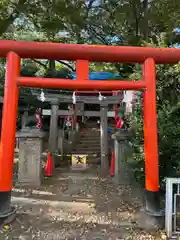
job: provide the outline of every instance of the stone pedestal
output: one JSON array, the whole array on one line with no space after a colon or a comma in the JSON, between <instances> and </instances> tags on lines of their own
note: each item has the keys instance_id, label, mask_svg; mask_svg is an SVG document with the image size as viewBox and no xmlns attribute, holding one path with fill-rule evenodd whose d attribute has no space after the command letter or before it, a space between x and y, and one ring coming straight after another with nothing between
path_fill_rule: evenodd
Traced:
<instances>
[{"instance_id":1,"label":"stone pedestal","mask_svg":"<svg viewBox=\"0 0 180 240\"><path fill-rule=\"evenodd\" d=\"M41 162L41 158L43 147L43 138L45 137L45 133L44 133L39 130L26 128L28 129L23 129L22 131L17 133L17 137L19 138L19 157L18 178L18 183L23 185L30 186L40 186L42 178L42 173L41 166L42 166Z\"/></svg>"},{"instance_id":2,"label":"stone pedestal","mask_svg":"<svg viewBox=\"0 0 180 240\"><path fill-rule=\"evenodd\" d=\"M122 159L125 157L125 151L127 148L128 144L127 142L129 134L126 130L124 130L118 129L116 133L112 135L112 139L114 140L114 145L115 163L115 174L113 178L113 180L117 183L121 183L121 184L125 183L126 179L125 172L125 165L124 160L126 159Z\"/></svg>"}]
</instances>

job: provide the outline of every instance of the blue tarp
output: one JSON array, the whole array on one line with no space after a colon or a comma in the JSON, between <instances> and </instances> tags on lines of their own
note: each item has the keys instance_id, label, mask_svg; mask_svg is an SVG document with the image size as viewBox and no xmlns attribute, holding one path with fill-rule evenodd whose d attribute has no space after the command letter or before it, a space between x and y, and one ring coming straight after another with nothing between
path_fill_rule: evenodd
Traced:
<instances>
[{"instance_id":1,"label":"blue tarp","mask_svg":"<svg viewBox=\"0 0 180 240\"><path fill-rule=\"evenodd\" d=\"M117 77L121 76L118 74L114 74L110 72L90 72L89 75L89 79L92 80L101 80L112 79L116 77ZM76 77L76 72L73 72L73 78L75 81Z\"/></svg>"}]
</instances>

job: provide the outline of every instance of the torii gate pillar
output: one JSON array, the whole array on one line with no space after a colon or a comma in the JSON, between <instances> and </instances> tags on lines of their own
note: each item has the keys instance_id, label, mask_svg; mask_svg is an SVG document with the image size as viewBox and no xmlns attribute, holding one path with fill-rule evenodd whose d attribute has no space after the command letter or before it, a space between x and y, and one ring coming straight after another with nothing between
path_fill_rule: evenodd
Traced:
<instances>
[{"instance_id":1,"label":"torii gate pillar","mask_svg":"<svg viewBox=\"0 0 180 240\"><path fill-rule=\"evenodd\" d=\"M58 117L59 105L59 101L60 100L56 99L52 101L51 102L51 111L50 124L49 133L48 150L52 153L53 165L53 170L55 167L55 160L54 153L55 153L57 149L58 137Z\"/></svg>"}]
</instances>

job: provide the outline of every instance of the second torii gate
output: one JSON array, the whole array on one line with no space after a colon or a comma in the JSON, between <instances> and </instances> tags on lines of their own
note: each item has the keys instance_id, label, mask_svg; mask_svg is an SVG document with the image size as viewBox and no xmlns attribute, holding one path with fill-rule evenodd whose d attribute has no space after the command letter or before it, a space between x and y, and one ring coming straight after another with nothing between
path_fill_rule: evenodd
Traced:
<instances>
[{"instance_id":1,"label":"second torii gate","mask_svg":"<svg viewBox=\"0 0 180 240\"><path fill-rule=\"evenodd\" d=\"M81 116L96 117L100 117L101 121L100 122L100 128L101 132L100 136L101 148L101 166L104 170L104 172L108 173L109 166L108 151L108 135L107 131L108 125L107 118L108 120L108 105L111 104L119 104L123 97L122 95L116 96L108 96L106 97L102 100L100 100L98 96L78 96L76 100L77 100L76 104L83 104L83 105L88 103L95 104L100 104L100 111L84 111L81 107L79 110L78 105L75 110L69 111L71 110L59 110L59 107L60 103L65 103L72 104L72 97L70 96L58 94L49 94L47 93L45 98L47 102L51 102L51 110L43 110L43 115L49 115L51 116L49 136L49 147L48 147L51 152L55 152L56 151L57 143L56 141L58 132L58 116ZM40 101L40 98L37 93L34 93L38 98Z\"/></svg>"}]
</instances>

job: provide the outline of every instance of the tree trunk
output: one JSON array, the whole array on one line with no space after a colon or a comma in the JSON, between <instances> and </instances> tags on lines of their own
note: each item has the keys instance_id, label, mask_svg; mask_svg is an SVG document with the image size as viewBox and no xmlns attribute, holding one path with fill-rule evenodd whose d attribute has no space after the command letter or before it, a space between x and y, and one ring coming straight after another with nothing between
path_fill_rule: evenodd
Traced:
<instances>
[{"instance_id":1,"label":"tree trunk","mask_svg":"<svg viewBox=\"0 0 180 240\"><path fill-rule=\"evenodd\" d=\"M144 0L143 4L144 12L144 17L142 25L143 24L142 30L143 29L142 33L143 35L143 40L147 41L148 39L149 26L148 19L148 14L149 8L148 10L149 5L149 1L148 0Z\"/></svg>"}]
</instances>

